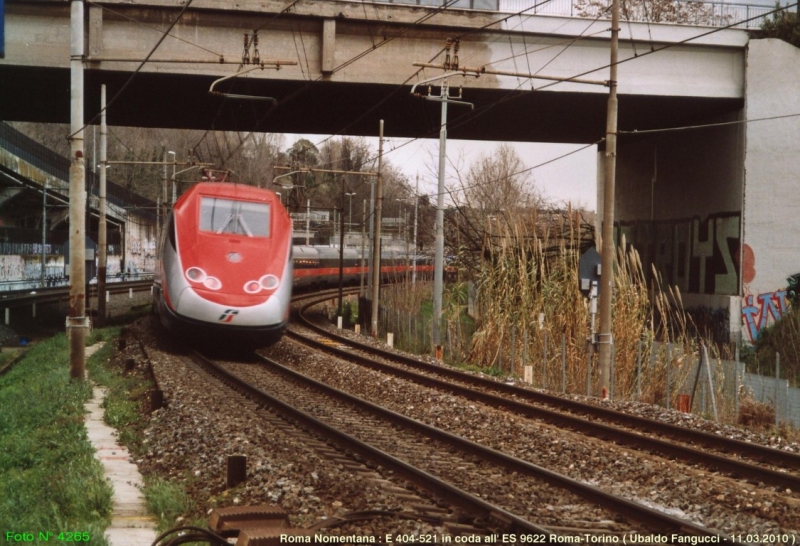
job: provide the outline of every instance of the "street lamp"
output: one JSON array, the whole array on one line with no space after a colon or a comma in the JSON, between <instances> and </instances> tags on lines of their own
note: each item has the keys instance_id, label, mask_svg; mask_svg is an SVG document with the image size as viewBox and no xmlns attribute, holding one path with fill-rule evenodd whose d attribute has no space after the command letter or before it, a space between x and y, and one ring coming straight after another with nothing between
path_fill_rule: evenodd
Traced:
<instances>
[{"instance_id":1,"label":"street lamp","mask_svg":"<svg viewBox=\"0 0 800 546\"><path fill-rule=\"evenodd\" d=\"M356 192L350 193L349 192L344 194L349 197L349 221L348 223L350 227L351 230L352 228L352 197L356 195Z\"/></svg>"}]
</instances>

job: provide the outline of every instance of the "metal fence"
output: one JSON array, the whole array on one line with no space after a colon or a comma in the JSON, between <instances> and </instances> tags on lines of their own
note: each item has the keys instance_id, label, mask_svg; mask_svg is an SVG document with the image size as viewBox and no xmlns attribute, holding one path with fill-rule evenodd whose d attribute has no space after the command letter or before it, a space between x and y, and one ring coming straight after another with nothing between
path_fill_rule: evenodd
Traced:
<instances>
[{"instance_id":1,"label":"metal fence","mask_svg":"<svg viewBox=\"0 0 800 546\"><path fill-rule=\"evenodd\" d=\"M702 346L692 354L685 354L678 344L641 341L639 345L634 374L625 383L612 371L611 398L647 402L671 409L681 409L716 420L736 421L742 399L746 397L775 410L775 424L788 423L800 429L800 388L790 387L787 380L747 373L743 362L711 358ZM596 363L587 366L592 360L591 353L576 371L575 362L568 363L567 351L568 341L563 335L548 338L547 334L513 330L497 339L497 359L495 368L511 376L523 375L525 381L536 387L565 393L590 394L596 379ZM431 319L423 315L404 313L395 309L380 308L379 335L385 341L390 333L395 348L418 354L431 354ZM463 320L450 322L443 320L441 328L444 360L451 363L464 363L468 361L473 336L476 332L474 323ZM535 335L544 336L538 340L540 348L535 352L528 349Z\"/></svg>"},{"instance_id":2,"label":"metal fence","mask_svg":"<svg viewBox=\"0 0 800 546\"><path fill-rule=\"evenodd\" d=\"M755 401L774 408L775 412L776 424L785 422L792 423L795 427L800 428L800 388L789 387L789 381L780 379L742 372L741 377L741 384Z\"/></svg>"},{"instance_id":3,"label":"metal fence","mask_svg":"<svg viewBox=\"0 0 800 546\"><path fill-rule=\"evenodd\" d=\"M698 2L686 0L675 0L664 13L654 15L653 10L628 6L621 15L622 19L639 22L683 24L718 27L733 25L737 28L759 28L763 22L763 16L775 8L767 6L713 1ZM377 0L373 0L382 3L388 3L436 7L445 5L447 9L467 9L531 15L545 15L575 17L595 17L605 9L599 1L590 7L588 2L582 4L573 0ZM610 0L606 0L606 8L610 6ZM609 15L605 18L610 19L610 11L606 10Z\"/></svg>"},{"instance_id":4,"label":"metal fence","mask_svg":"<svg viewBox=\"0 0 800 546\"><path fill-rule=\"evenodd\" d=\"M663 13L655 14L652 10L638 9L634 6L629 7L620 14L621 19L636 22L665 23L720 27L733 25L737 28L760 28L766 14L776 8L768 6L710 1L675 0ZM599 2L590 8L571 0L500 0L499 11L503 12L575 17L595 17L605 10L606 15L601 18L610 19L610 0Z\"/></svg>"},{"instance_id":5,"label":"metal fence","mask_svg":"<svg viewBox=\"0 0 800 546\"><path fill-rule=\"evenodd\" d=\"M430 317L420 314L409 314L396 310L381 307L379 321L379 336L383 339L387 339L388 334L392 334L393 346L399 349L416 354L428 354L432 345L431 333L432 329L432 321ZM456 321L449 321L443 319L440 328L444 360L451 362L464 362L468 357L471 340L475 332L474 324L466 320Z\"/></svg>"}]
</instances>

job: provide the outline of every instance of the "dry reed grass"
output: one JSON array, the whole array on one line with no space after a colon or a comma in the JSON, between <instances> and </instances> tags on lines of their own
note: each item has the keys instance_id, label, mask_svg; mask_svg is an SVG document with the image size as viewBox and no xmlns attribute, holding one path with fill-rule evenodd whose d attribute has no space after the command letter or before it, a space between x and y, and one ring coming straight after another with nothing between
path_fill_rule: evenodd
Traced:
<instances>
[{"instance_id":1,"label":"dry reed grass","mask_svg":"<svg viewBox=\"0 0 800 546\"><path fill-rule=\"evenodd\" d=\"M590 322L589 303L579 290L578 266L581 250L580 230L569 221L552 237L554 229L530 229L525 221L509 222L491 238L484 255L491 257L485 260L477 278L480 297L480 327L473 339L469 360L485 367L495 366L502 361L511 375L523 376L522 364L533 365L534 384L540 387L577 393L586 392L588 381L596 392L596 370L593 364L592 378L587 378L587 362L590 357ZM682 307L679 293L671 287L664 290L658 282L649 290L641 262L634 249L625 250L624 240L616 258L614 283L613 324L614 354L614 395L618 398L636 398L655 403L664 403L667 392L667 366L669 366L670 404L675 407L678 386L686 379L697 354L697 343L689 334L688 321ZM553 240L559 241L557 252L553 252Z\"/></svg>"},{"instance_id":2,"label":"dry reed grass","mask_svg":"<svg viewBox=\"0 0 800 546\"><path fill-rule=\"evenodd\" d=\"M597 368L590 342L591 320L589 302L579 291L578 264L587 232L569 210L562 225L537 223L523 217L516 221L508 215L505 224L493 223L482 254L485 258L474 278L479 294L476 318L477 330L471 338L460 331L465 291L460 284L447 286L443 308L449 339L468 340L469 346L451 347L451 360L463 360L483 368L501 368L508 376L523 377L525 364L532 367L533 384L538 387L575 393L597 393ZM694 410L711 416L714 411L724 420L735 420L733 398L725 395L725 370L717 347L693 333L697 330L684 310L680 293L675 287L663 286L660 276L654 268L649 286L639 254L623 240L615 258L613 310L613 397L678 407L678 394L692 394L681 386L696 384ZM382 305L404 314L418 316L423 305L431 300L432 282L417 282L416 286L399 282L382 291ZM704 351L706 365L698 372L697 363ZM587 377L587 362L592 359L591 376ZM713 388L709 391L709 374Z\"/></svg>"}]
</instances>

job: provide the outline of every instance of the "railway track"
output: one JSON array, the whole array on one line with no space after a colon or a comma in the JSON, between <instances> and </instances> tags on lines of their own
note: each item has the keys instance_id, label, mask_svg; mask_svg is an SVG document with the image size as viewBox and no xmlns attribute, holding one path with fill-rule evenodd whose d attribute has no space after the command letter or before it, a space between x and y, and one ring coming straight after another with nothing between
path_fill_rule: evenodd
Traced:
<instances>
[{"instance_id":1,"label":"railway track","mask_svg":"<svg viewBox=\"0 0 800 546\"><path fill-rule=\"evenodd\" d=\"M247 396L292 414L291 418L323 434L336 434L334 441L372 463L389 469L435 496L479 516L470 522L489 522L487 533L504 526L508 532L530 536L541 536L546 542L549 534L573 536L605 534L619 538L623 536L693 536L724 543L733 541L718 532L614 495L580 481L571 479L517 458L419 422L315 381L263 357L263 366L231 363L221 366L194 357L226 381L247 392ZM549 502L538 502L539 497L547 498Z\"/></svg>"},{"instance_id":2,"label":"railway track","mask_svg":"<svg viewBox=\"0 0 800 546\"><path fill-rule=\"evenodd\" d=\"M780 490L800 491L800 454L768 447L613 410L489 379L381 349L373 345L357 342L318 325L304 312L324 298L305 305L297 315L303 325L316 335L304 335L292 326L287 332L292 338L349 361L426 386L459 395L467 399L510 411L522 416L536 419L590 436L665 457L701 464L711 472L723 472L735 479L771 485Z\"/></svg>"},{"instance_id":3,"label":"railway track","mask_svg":"<svg viewBox=\"0 0 800 546\"><path fill-rule=\"evenodd\" d=\"M772 543L790 543L798 538L797 498L777 492L778 487L756 486L670 462L665 458L583 436L522 416L519 412L406 380L329 356L286 339L267 351L284 364L282 368L265 362L234 362L216 366L250 384L247 394L231 394L227 387L200 372L197 364L177 364L173 350L153 349L156 375L165 377L162 386L168 409L155 420L173 425L154 429L148 464L176 475L197 475L206 485L196 484L202 506L227 489L214 475L222 452L247 454L259 462L248 474L248 486L231 492L248 504L278 502L291 513L296 524L309 531L341 524L341 533L381 536L383 530L401 531L405 541L448 535L487 535L486 541L506 533L550 543L574 537L593 543L605 538L693 542L753 542L746 533L780 537ZM333 440L302 417L288 418L253 390L278 395L284 405L297 406L323 421L322 429L338 428L350 436ZM289 372L301 372L373 403L355 406L334 394L321 394L316 386L297 387L301 379ZM325 331L326 345L340 346L348 357L357 351L350 340L335 340ZM372 406L385 406L394 417L378 417ZM589 485L589 494L559 481L566 476L579 487ZM373 451L385 452L389 458L374 460ZM461 490L472 495L471 501L460 498ZM439 439L431 429L440 429L446 433ZM472 444L487 451L472 452Z\"/></svg>"}]
</instances>

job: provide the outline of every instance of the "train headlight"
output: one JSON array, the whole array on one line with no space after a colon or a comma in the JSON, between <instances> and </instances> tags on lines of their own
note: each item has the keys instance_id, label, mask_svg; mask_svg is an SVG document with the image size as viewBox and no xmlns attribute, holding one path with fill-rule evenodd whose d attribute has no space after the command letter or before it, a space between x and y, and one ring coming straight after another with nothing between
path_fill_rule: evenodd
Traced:
<instances>
[{"instance_id":1,"label":"train headlight","mask_svg":"<svg viewBox=\"0 0 800 546\"><path fill-rule=\"evenodd\" d=\"M261 290L261 286L258 281L248 281L244 286L244 290L249 294L253 294L257 293Z\"/></svg>"},{"instance_id":2,"label":"train headlight","mask_svg":"<svg viewBox=\"0 0 800 546\"><path fill-rule=\"evenodd\" d=\"M185 276L192 282L201 284L206 288L210 290L219 290L222 286L221 281L215 277L208 276L204 270L198 267L190 267L185 272Z\"/></svg>"},{"instance_id":3,"label":"train headlight","mask_svg":"<svg viewBox=\"0 0 800 546\"><path fill-rule=\"evenodd\" d=\"M219 290L222 286L221 281L215 277L208 276L204 279L203 284L207 289L214 290Z\"/></svg>"},{"instance_id":4,"label":"train headlight","mask_svg":"<svg viewBox=\"0 0 800 546\"><path fill-rule=\"evenodd\" d=\"M263 276L259 279L259 283L262 288L266 290L274 290L279 286L280 282L276 275L268 274Z\"/></svg>"},{"instance_id":5,"label":"train headlight","mask_svg":"<svg viewBox=\"0 0 800 546\"><path fill-rule=\"evenodd\" d=\"M268 274L261 277L258 281L252 280L245 283L244 290L249 294L255 294L263 290L271 291L277 289L280 284L280 280L276 275Z\"/></svg>"},{"instance_id":6,"label":"train headlight","mask_svg":"<svg viewBox=\"0 0 800 546\"><path fill-rule=\"evenodd\" d=\"M188 279L193 282L202 283L206 280L207 276L204 270L198 267L191 267L186 270L185 274Z\"/></svg>"}]
</instances>

